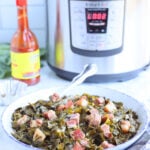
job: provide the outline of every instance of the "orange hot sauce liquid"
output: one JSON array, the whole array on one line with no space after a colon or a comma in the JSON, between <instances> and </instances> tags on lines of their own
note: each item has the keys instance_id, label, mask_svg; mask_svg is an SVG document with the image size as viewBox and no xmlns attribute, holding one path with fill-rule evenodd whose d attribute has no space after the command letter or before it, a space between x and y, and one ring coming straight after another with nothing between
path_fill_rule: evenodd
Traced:
<instances>
[{"instance_id":1,"label":"orange hot sauce liquid","mask_svg":"<svg viewBox=\"0 0 150 150\"><path fill-rule=\"evenodd\" d=\"M19 6L17 12L18 10L18 28L12 39L11 44L11 50L12 52L21 53L28 53L33 52L39 49L38 43L36 38L34 34L29 28L28 22L27 11L27 7L25 6ZM33 85L39 82L40 80L40 74L36 75L38 76L32 77L27 79L14 77L15 76L11 75L16 79L24 82L28 84L29 85ZM23 64L25 65L21 67L23 67L27 64Z\"/></svg>"}]
</instances>

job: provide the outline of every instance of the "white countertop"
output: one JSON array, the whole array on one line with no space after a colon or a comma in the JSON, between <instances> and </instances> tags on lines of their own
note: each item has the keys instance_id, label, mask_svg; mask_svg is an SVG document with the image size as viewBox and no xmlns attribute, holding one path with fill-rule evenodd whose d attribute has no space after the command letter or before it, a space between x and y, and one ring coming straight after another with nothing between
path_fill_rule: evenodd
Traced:
<instances>
[{"instance_id":1,"label":"white countertop","mask_svg":"<svg viewBox=\"0 0 150 150\"><path fill-rule=\"evenodd\" d=\"M150 68L146 69L148 70L144 70L135 78L134 79L123 82L119 82L103 83L84 83L82 84L89 85L100 86L108 88L115 89L122 92L127 94L137 99L148 106L150 111ZM39 90L56 86L61 86L66 85L70 83L70 81L65 80L57 76L56 75L48 66L45 62L44 65L44 66L41 70L41 81L37 84L33 86L29 86L26 91L26 93L34 92ZM9 138L8 137L3 130L0 121L0 149L3 150L17 150L15 149L22 150L28 150L26 149L22 149L20 145L15 142L11 141L13 140ZM6 108L1 106L0 109L0 116L2 113L2 111ZM150 134L146 137L150 138ZM0 82L3 82L3 80L0 80Z\"/></svg>"}]
</instances>

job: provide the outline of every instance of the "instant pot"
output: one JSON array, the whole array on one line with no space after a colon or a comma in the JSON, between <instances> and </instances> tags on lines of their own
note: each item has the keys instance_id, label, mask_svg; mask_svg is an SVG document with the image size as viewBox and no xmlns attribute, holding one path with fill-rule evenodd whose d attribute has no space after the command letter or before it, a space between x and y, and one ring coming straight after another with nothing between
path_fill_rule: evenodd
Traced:
<instances>
[{"instance_id":1,"label":"instant pot","mask_svg":"<svg viewBox=\"0 0 150 150\"><path fill-rule=\"evenodd\" d=\"M149 64L150 60L150 46L148 43L150 33L149 30L149 17L150 11L149 4L148 0L57 0L49 1L47 0L47 31L48 35L47 39L48 47L47 61L52 70L59 76L68 80L72 80L72 78L82 71L83 67L87 64L96 64L98 68L97 74L91 77L86 81L90 82L97 82L122 81L127 80L133 78L137 76L139 72L146 68Z\"/></svg>"}]
</instances>

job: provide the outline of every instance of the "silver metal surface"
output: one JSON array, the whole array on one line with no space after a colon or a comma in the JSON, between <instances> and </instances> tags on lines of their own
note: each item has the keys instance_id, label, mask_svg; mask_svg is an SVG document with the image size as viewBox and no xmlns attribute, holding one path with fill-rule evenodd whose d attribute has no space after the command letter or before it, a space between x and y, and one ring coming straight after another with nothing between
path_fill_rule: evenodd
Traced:
<instances>
[{"instance_id":1,"label":"silver metal surface","mask_svg":"<svg viewBox=\"0 0 150 150\"><path fill-rule=\"evenodd\" d=\"M70 40L69 19L68 0L63 0L49 1L47 0L47 4L48 8L47 12L48 16L48 55L47 59L48 63L56 72L57 68L60 71L56 73L61 76L61 71L64 71L68 73L75 73L77 74L81 72L84 65L93 63L97 65L98 69L97 75L111 75L109 76L125 73L133 72L139 70L149 64L150 60L150 46L148 40L149 40L150 30L149 25L150 19L147 14L150 14L149 4L148 0L126 0L125 15L124 28L124 34L123 49L121 53L115 55L103 57L93 57L80 55L73 52L71 48ZM116 37L120 31L116 29ZM57 9L58 9L59 7L59 13Z\"/></svg>"}]
</instances>

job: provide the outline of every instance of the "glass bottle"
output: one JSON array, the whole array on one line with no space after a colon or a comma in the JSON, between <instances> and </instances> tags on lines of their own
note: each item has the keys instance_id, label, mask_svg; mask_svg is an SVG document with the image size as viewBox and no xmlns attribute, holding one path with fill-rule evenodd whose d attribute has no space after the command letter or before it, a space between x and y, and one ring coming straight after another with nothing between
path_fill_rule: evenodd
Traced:
<instances>
[{"instance_id":1,"label":"glass bottle","mask_svg":"<svg viewBox=\"0 0 150 150\"><path fill-rule=\"evenodd\" d=\"M24 82L28 84L28 85L32 85L38 83L40 80L40 52L37 39L33 32L30 30L28 22L27 9L27 0L16 0L17 10L18 23L18 27L16 32L13 37L11 43L11 65L12 77L16 79Z\"/></svg>"}]
</instances>

